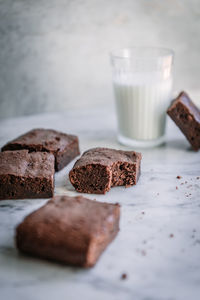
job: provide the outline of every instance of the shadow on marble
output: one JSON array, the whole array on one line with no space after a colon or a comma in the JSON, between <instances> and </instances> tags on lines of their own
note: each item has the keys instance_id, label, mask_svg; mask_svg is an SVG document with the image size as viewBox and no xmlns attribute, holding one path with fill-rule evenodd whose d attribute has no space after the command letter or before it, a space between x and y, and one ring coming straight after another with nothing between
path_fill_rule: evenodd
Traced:
<instances>
[{"instance_id":1,"label":"shadow on marble","mask_svg":"<svg viewBox=\"0 0 200 300\"><path fill-rule=\"evenodd\" d=\"M6 255L7 256L9 256L16 257L17 253L17 252L16 248L15 248L11 246L5 246L1 245L0 248L0 253L2 253Z\"/></svg>"},{"instance_id":2,"label":"shadow on marble","mask_svg":"<svg viewBox=\"0 0 200 300\"><path fill-rule=\"evenodd\" d=\"M0 252L4 261L4 264L6 264L6 268L10 268L11 270L15 265L15 270L17 265L23 266L23 268L26 267L26 271L28 272L29 268L29 264L32 268L33 264L35 269L40 268L38 269L44 268L44 272L46 267L47 268L52 268L52 270L59 269L63 269L70 273L81 272L87 271L87 269L85 269L67 264L51 260L44 259L27 254L19 252L17 248L16 247L8 246L0 246Z\"/></svg>"},{"instance_id":3,"label":"shadow on marble","mask_svg":"<svg viewBox=\"0 0 200 300\"><path fill-rule=\"evenodd\" d=\"M188 152L194 152L189 144L183 139L175 139L171 140L167 141L168 142L164 145L168 148L177 149L184 150Z\"/></svg>"},{"instance_id":4,"label":"shadow on marble","mask_svg":"<svg viewBox=\"0 0 200 300\"><path fill-rule=\"evenodd\" d=\"M26 206L27 207L29 211L30 210L36 209L45 204L48 200L49 199L11 199L7 200L1 200L0 203L0 212L4 211L8 211L9 213L17 211L25 211Z\"/></svg>"},{"instance_id":5,"label":"shadow on marble","mask_svg":"<svg viewBox=\"0 0 200 300\"><path fill-rule=\"evenodd\" d=\"M62 194L60 193L67 194L69 192L75 192L75 190L71 183L70 182L69 178L67 176L67 178L63 176L61 177L60 178L56 180L55 189L56 195L57 193Z\"/></svg>"}]
</instances>

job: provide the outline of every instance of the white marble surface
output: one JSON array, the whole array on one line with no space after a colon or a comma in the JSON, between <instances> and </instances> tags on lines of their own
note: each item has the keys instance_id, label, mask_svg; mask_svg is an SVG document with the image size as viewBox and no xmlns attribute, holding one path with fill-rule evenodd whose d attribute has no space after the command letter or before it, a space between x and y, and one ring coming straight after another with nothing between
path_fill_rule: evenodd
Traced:
<instances>
[{"instance_id":1,"label":"white marble surface","mask_svg":"<svg viewBox=\"0 0 200 300\"><path fill-rule=\"evenodd\" d=\"M200 174L200 153L196 153L190 150L189 145L183 136L170 121L168 125L167 145L157 148L143 151L142 174L137 186L126 189L122 187L114 188L105 195L88 195L91 200L95 198L100 201L117 202L121 203L121 214L120 231L114 242L109 246L93 269L87 270L73 268L23 256L17 252L14 243L15 226L30 212L44 204L47 200L7 200L0 202L0 300L44 300L65 299L112 300L125 299L148 300L169 300L200 299L200 182L197 178ZM53 128L78 134L80 141L81 151L94 146L105 146L126 149L117 143L115 136L115 119L113 113L103 110L76 113L52 114L33 116L7 120L0 122L0 147L9 140L29 129L37 127ZM68 173L74 162L56 175L56 183L55 194L76 195L68 179ZM121 280L120 276L124 271L129 277L125 280ZM176 179L177 175L183 176L180 180Z\"/></svg>"}]
</instances>

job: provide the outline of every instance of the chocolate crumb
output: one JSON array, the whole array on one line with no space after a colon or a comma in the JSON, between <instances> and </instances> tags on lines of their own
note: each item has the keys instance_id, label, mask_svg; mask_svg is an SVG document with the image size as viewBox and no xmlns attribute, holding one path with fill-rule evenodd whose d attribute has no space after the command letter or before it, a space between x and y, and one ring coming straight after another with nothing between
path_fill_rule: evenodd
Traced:
<instances>
[{"instance_id":1,"label":"chocolate crumb","mask_svg":"<svg viewBox=\"0 0 200 300\"><path fill-rule=\"evenodd\" d=\"M171 238L175 237L173 236L175 235L171 233L169 236Z\"/></svg>"},{"instance_id":2,"label":"chocolate crumb","mask_svg":"<svg viewBox=\"0 0 200 300\"><path fill-rule=\"evenodd\" d=\"M127 279L127 274L125 273L124 272L121 276L122 281L123 280Z\"/></svg>"},{"instance_id":3,"label":"chocolate crumb","mask_svg":"<svg viewBox=\"0 0 200 300\"><path fill-rule=\"evenodd\" d=\"M178 187L176 185L176 190L178 190Z\"/></svg>"},{"instance_id":4,"label":"chocolate crumb","mask_svg":"<svg viewBox=\"0 0 200 300\"><path fill-rule=\"evenodd\" d=\"M187 182L188 181L185 181L185 185Z\"/></svg>"},{"instance_id":5,"label":"chocolate crumb","mask_svg":"<svg viewBox=\"0 0 200 300\"><path fill-rule=\"evenodd\" d=\"M178 175L178 176L175 178L180 179L183 177Z\"/></svg>"},{"instance_id":6,"label":"chocolate crumb","mask_svg":"<svg viewBox=\"0 0 200 300\"><path fill-rule=\"evenodd\" d=\"M140 213L144 215L146 213L143 211Z\"/></svg>"},{"instance_id":7,"label":"chocolate crumb","mask_svg":"<svg viewBox=\"0 0 200 300\"><path fill-rule=\"evenodd\" d=\"M197 181L198 179L199 181L200 177L196 177Z\"/></svg>"},{"instance_id":8,"label":"chocolate crumb","mask_svg":"<svg viewBox=\"0 0 200 300\"><path fill-rule=\"evenodd\" d=\"M195 241L194 245L199 244L200 244L200 240L199 239L195 240Z\"/></svg>"},{"instance_id":9,"label":"chocolate crumb","mask_svg":"<svg viewBox=\"0 0 200 300\"><path fill-rule=\"evenodd\" d=\"M141 251L142 256L146 256L146 251L144 250Z\"/></svg>"}]
</instances>

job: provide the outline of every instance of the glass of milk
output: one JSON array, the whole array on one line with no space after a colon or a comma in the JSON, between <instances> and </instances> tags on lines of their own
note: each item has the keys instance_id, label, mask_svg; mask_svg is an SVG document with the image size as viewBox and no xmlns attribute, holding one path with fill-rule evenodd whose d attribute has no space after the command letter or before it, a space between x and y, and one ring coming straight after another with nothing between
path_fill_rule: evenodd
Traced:
<instances>
[{"instance_id":1,"label":"glass of milk","mask_svg":"<svg viewBox=\"0 0 200 300\"><path fill-rule=\"evenodd\" d=\"M162 144L165 140L166 110L171 100L172 84L172 75L173 51L168 49L144 47L145 48L130 48L120 49L111 53L111 62L113 73L113 81L118 123L118 138L119 142L127 146L142 147L152 147Z\"/></svg>"}]
</instances>

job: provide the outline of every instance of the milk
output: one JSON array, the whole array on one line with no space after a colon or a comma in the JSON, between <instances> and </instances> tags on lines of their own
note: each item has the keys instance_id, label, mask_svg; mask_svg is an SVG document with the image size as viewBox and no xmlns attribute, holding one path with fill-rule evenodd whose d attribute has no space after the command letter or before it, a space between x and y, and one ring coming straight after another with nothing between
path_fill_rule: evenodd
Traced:
<instances>
[{"instance_id":1,"label":"milk","mask_svg":"<svg viewBox=\"0 0 200 300\"><path fill-rule=\"evenodd\" d=\"M119 135L123 137L135 140L156 140L163 136L165 132L166 110L169 104L171 98L172 80L168 75L166 79L159 79L158 75L151 73L153 74L138 74L134 76L126 74L126 76L119 75L114 78L114 89L116 102L116 106L118 118L118 125Z\"/></svg>"}]
</instances>

